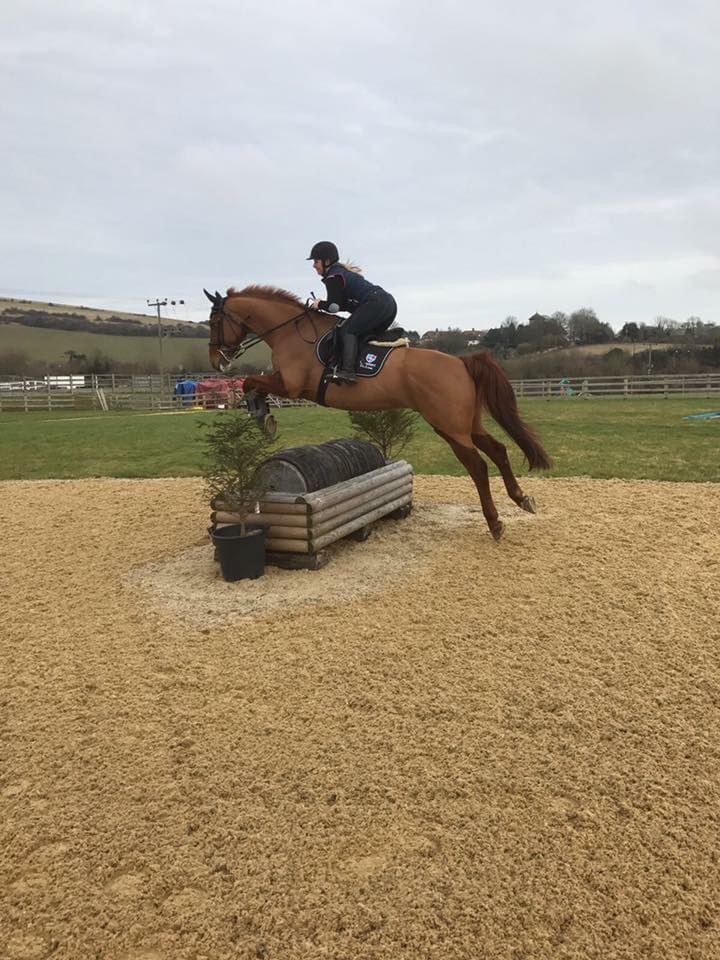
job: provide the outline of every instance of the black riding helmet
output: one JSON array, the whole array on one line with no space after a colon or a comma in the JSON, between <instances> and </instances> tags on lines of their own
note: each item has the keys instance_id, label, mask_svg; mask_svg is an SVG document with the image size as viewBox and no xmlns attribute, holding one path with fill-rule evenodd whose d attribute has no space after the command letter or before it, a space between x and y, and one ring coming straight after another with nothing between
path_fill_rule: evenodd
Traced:
<instances>
[{"instance_id":1,"label":"black riding helmet","mask_svg":"<svg viewBox=\"0 0 720 960\"><path fill-rule=\"evenodd\" d=\"M339 261L339 253L335 244L328 241L322 241L317 243L313 246L308 260L314 260L329 261L331 265Z\"/></svg>"}]
</instances>

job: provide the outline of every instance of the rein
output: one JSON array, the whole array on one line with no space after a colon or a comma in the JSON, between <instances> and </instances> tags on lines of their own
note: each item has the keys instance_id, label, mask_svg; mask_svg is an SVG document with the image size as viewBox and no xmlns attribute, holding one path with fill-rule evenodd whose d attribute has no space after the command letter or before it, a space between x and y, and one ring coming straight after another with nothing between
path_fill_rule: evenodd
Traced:
<instances>
[{"instance_id":1,"label":"rein","mask_svg":"<svg viewBox=\"0 0 720 960\"><path fill-rule=\"evenodd\" d=\"M223 348L227 345L219 339L215 342L210 341L210 345L221 348L219 352L227 364L231 364L240 357L248 350L260 343L265 341L266 337L278 330L295 322L298 334L303 341L308 344L317 342L318 334L315 325L315 319L306 306L302 312L266 331L262 335L256 334L251 330L253 337L238 344L234 351L229 356ZM222 324L227 320L238 333L238 324L247 326L248 315L239 321L225 310L226 296L220 303L216 302L212 312L219 315L221 322L220 333L224 332ZM299 329L299 321L307 315L311 321L315 336L315 340L306 340Z\"/></svg>"}]
</instances>

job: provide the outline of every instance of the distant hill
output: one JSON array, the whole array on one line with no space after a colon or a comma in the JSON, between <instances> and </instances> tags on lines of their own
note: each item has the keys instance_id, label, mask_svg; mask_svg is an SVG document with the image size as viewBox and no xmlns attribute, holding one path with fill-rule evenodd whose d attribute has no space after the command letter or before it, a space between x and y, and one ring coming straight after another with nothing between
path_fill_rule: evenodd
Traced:
<instances>
[{"instance_id":1,"label":"distant hill","mask_svg":"<svg viewBox=\"0 0 720 960\"><path fill-rule=\"evenodd\" d=\"M157 316L119 312L79 306L24 300L0 298L0 324L12 323L32 327L100 333L117 336L157 336ZM210 325L164 317L161 324L166 332L176 336L201 339L208 339Z\"/></svg>"},{"instance_id":2,"label":"distant hill","mask_svg":"<svg viewBox=\"0 0 720 960\"><path fill-rule=\"evenodd\" d=\"M676 348L677 344L670 342L642 342L634 343L614 341L609 341L601 343L563 346L542 350L534 350L520 351L519 355L528 358L546 356L551 354L556 357L575 359L581 356L589 357L594 356L598 357L606 354L612 350L620 350L625 353L632 355L651 350L667 350Z\"/></svg>"},{"instance_id":3,"label":"distant hill","mask_svg":"<svg viewBox=\"0 0 720 960\"><path fill-rule=\"evenodd\" d=\"M76 372L102 372L107 369L131 369L144 373L159 368L160 350L157 333L157 317L63 304L0 298L0 373L21 375L48 370L72 370ZM209 324L163 318L163 366L168 371L209 370L208 346ZM270 350L261 343L243 356L243 364L263 370L270 368Z\"/></svg>"},{"instance_id":4,"label":"distant hill","mask_svg":"<svg viewBox=\"0 0 720 960\"><path fill-rule=\"evenodd\" d=\"M605 343L552 349L539 352L519 352L500 361L512 379L613 376L636 375L650 373L654 375L709 372L716 371L720 366L720 345L691 345L680 343L628 343L609 342Z\"/></svg>"}]
</instances>

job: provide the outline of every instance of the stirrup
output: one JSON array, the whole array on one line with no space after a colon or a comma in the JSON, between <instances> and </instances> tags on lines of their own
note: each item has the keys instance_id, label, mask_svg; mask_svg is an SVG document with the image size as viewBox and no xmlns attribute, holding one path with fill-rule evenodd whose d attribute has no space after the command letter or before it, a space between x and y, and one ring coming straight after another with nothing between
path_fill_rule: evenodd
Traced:
<instances>
[{"instance_id":1,"label":"stirrup","mask_svg":"<svg viewBox=\"0 0 720 960\"><path fill-rule=\"evenodd\" d=\"M333 377L334 382L341 384L353 384L357 383L357 376L354 372L340 369L334 372Z\"/></svg>"}]
</instances>

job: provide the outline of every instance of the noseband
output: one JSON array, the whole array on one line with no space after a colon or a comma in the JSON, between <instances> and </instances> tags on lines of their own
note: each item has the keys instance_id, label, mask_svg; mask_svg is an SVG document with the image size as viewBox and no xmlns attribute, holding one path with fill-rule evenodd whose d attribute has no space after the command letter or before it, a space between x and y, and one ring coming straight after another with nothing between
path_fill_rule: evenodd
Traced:
<instances>
[{"instance_id":1,"label":"noseband","mask_svg":"<svg viewBox=\"0 0 720 960\"><path fill-rule=\"evenodd\" d=\"M205 290L206 294L213 304L210 315L210 335L209 346L216 349L222 361L223 366L228 366L240 357L248 349L263 338L256 338L252 341L244 343L247 316L244 320L239 321L231 314L225 311L226 297L217 292L214 297ZM227 348L224 335L226 321L230 326L231 330L238 336L238 343L235 349L230 352Z\"/></svg>"}]
</instances>

